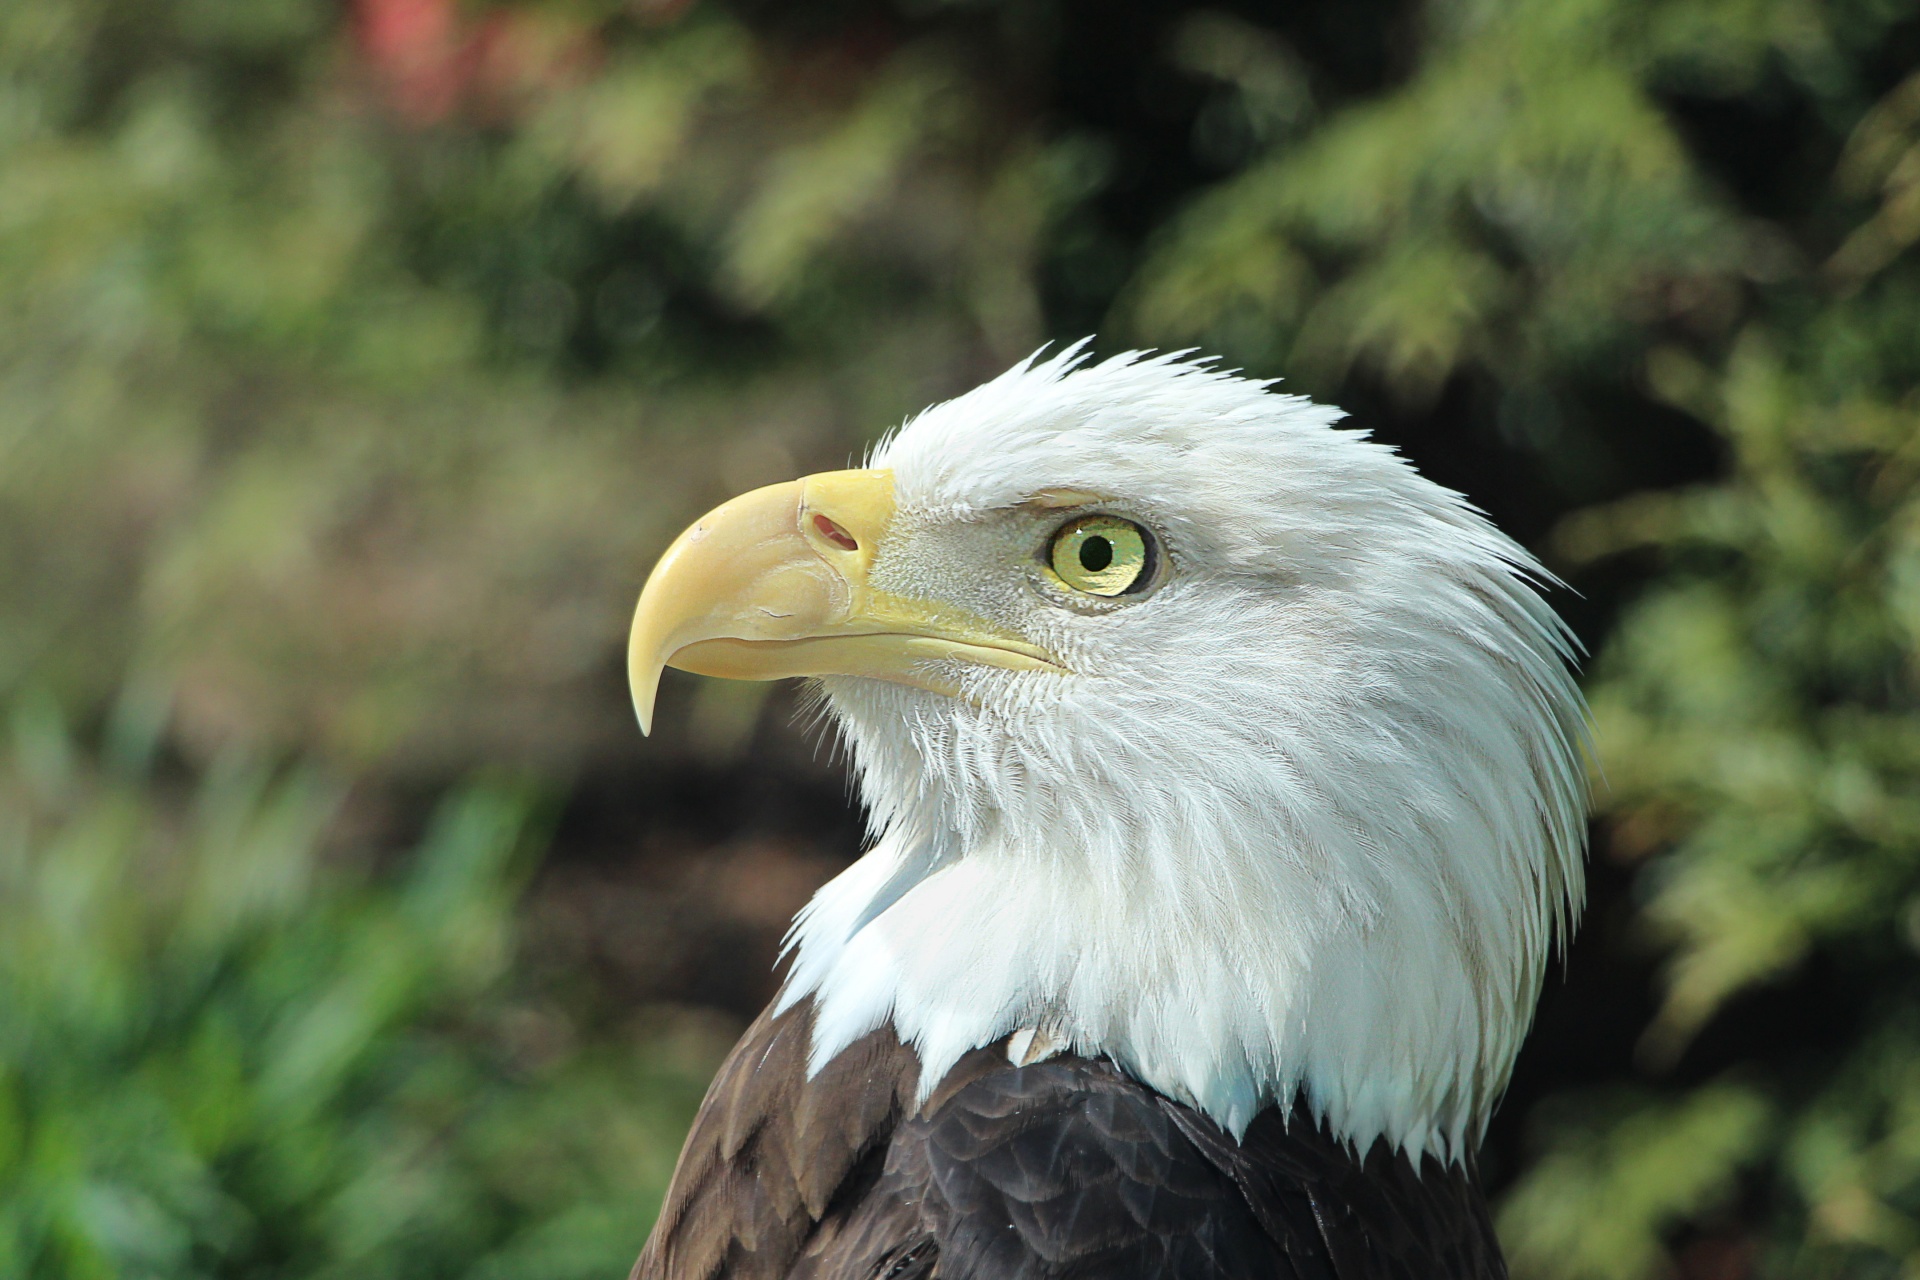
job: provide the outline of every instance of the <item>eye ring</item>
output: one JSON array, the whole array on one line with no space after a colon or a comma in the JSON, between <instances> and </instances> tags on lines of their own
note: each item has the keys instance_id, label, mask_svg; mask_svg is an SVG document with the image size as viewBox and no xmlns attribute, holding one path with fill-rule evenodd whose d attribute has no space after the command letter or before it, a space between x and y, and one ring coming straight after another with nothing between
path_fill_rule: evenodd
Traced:
<instances>
[{"instance_id":1,"label":"eye ring","mask_svg":"<svg viewBox=\"0 0 1920 1280\"><path fill-rule=\"evenodd\" d=\"M1098 597L1111 598L1137 592L1152 582L1157 550L1151 534L1135 523L1116 516L1095 513L1073 519L1056 530L1049 543L1045 563L1052 577L1070 590Z\"/></svg>"}]
</instances>

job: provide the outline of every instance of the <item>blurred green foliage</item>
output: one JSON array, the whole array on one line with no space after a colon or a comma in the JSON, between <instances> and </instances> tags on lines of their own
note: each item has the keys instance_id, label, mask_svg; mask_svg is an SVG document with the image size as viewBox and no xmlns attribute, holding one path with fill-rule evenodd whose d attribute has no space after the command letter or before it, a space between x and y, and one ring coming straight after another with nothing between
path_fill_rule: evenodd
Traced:
<instances>
[{"instance_id":1,"label":"blurred green foliage","mask_svg":"<svg viewBox=\"0 0 1920 1280\"><path fill-rule=\"evenodd\" d=\"M0 689L39 680L76 705L94 705L130 673L171 689L178 732L204 752L233 741L320 750L334 760L441 773L495 758L563 769L630 733L603 680L649 551L690 515L733 489L844 458L870 430L970 376L977 353L953 341L955 321L977 311L1001 360L1042 338L1026 263L1061 165L1043 149L990 149L994 111L962 91L952 52L932 45L795 83L740 21L715 10L635 24L618 3L466 11L432 0L370 0L346 11L330 0L17 0L0 21L0 552ZM918 170L912 209L899 207L902 171Z\"/></svg>"},{"instance_id":2,"label":"blurred green foliage","mask_svg":"<svg viewBox=\"0 0 1920 1280\"><path fill-rule=\"evenodd\" d=\"M126 763L128 734L106 769L78 750L45 697L15 705L10 748L0 755L0 1274L17 1277L358 1276L578 1277L620 1274L637 1248L713 1059L608 1043L572 1046L510 976L517 930L513 907L529 854L527 801L509 788L471 787L444 800L417 848L380 874L324 850L340 789L311 771L274 770L227 757L181 797Z\"/></svg>"},{"instance_id":3,"label":"blurred green foliage","mask_svg":"<svg viewBox=\"0 0 1920 1280\"><path fill-rule=\"evenodd\" d=\"M1603 963L1659 956L1654 1009L1618 1078L1544 1091L1499 1220L1519 1277L1894 1275L1920 1272L1920 690L1920 9L1909 0L1379 0L1291 7L865 0L796 10L717 0L8 0L0 13L0 689L16 725L0 797L0 1272L11 1275L618 1275L639 1241L706 1060L668 1033L557 1032L515 944L515 909L533 852L518 791L461 780L506 765L561 793L573 776L739 752L759 708L714 684L681 739L637 747L619 685L620 634L650 553L690 515L729 492L843 460L876 431L1056 336L1201 347L1346 405L1494 507L1535 518L1557 567L1602 597L1591 677L1603 774L1598 849L1634 886ZM410 854L355 846L357 794L385 787L449 796Z\"/></svg>"},{"instance_id":4,"label":"blurred green foliage","mask_svg":"<svg viewBox=\"0 0 1920 1280\"><path fill-rule=\"evenodd\" d=\"M1646 1069L1662 1074L1733 999L1809 971L1825 976L1839 1033L1803 1042L1788 1030L1717 1079L1681 1094L1586 1101L1621 1118L1601 1129L1566 1105L1545 1126L1546 1157L1511 1198L1502 1222L1522 1273L1619 1278L1657 1273L1661 1239L1680 1224L1748 1215L1758 1220L1753 1243L1778 1275L1903 1275L1920 1261L1920 994L1913 980L1920 935L1920 706L1914 672L1920 625L1912 584L1920 555L1920 402L1909 381L1914 349L1881 309L1920 301L1913 279L1883 281L1826 306L1807 329L1749 324L1715 367L1664 346L1648 357L1651 386L1717 428L1733 450L1731 479L1686 493L1646 495L1569 520L1560 541L1577 558L1655 547L1668 569L1623 617L1597 668L1593 688L1615 856L1643 858L1641 928L1667 952L1663 999L1638 1048ZM1671 1194L1647 1194L1664 1179L1677 1180Z\"/></svg>"}]
</instances>

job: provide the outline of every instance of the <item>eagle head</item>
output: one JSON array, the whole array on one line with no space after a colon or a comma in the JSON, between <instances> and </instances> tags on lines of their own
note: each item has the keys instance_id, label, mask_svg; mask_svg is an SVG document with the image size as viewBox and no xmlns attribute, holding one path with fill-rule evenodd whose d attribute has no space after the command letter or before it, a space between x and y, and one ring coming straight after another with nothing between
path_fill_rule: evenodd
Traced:
<instances>
[{"instance_id":1,"label":"eagle head","mask_svg":"<svg viewBox=\"0 0 1920 1280\"><path fill-rule=\"evenodd\" d=\"M1129 354L1088 364L1077 347L1011 371L914 418L875 448L867 467L766 487L721 506L679 537L649 579L633 621L629 673L644 728L662 665L739 678L813 677L846 744L870 818L871 848L796 918L783 1001L814 997L814 1068L886 1022L918 1052L928 1092L965 1052L1001 1039L1108 1058L1147 1085L1204 1111L1237 1136L1263 1107L1301 1102L1362 1151L1379 1137L1412 1154L1457 1158L1478 1141L1527 1027L1545 966L1583 897L1585 708L1569 670L1574 641L1536 589L1545 571L1465 501L1320 405L1182 357Z\"/></svg>"}]
</instances>

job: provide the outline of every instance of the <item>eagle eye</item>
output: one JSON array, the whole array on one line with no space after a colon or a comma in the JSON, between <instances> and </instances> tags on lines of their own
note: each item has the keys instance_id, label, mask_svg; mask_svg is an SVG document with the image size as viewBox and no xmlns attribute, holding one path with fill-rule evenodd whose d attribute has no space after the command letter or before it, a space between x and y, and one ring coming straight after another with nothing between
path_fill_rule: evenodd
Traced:
<instances>
[{"instance_id":1,"label":"eagle eye","mask_svg":"<svg viewBox=\"0 0 1920 1280\"><path fill-rule=\"evenodd\" d=\"M1132 522L1110 515L1087 515L1068 522L1053 535L1048 552L1048 563L1055 578L1074 590L1101 597L1116 597L1146 586L1151 578L1153 545L1149 533Z\"/></svg>"}]
</instances>

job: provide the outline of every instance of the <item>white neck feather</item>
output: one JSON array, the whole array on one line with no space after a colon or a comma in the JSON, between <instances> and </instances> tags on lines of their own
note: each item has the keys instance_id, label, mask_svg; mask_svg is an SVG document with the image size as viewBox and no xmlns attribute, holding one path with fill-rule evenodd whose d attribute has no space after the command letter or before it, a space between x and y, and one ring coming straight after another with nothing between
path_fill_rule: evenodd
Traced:
<instances>
[{"instance_id":1,"label":"white neck feather","mask_svg":"<svg viewBox=\"0 0 1920 1280\"><path fill-rule=\"evenodd\" d=\"M1526 1028L1568 885L1520 853L1557 821L1564 847L1577 849L1577 810L1541 813L1528 789L1502 812L1467 798L1467 776L1529 765L1468 741L1409 781L1404 743L1380 734L1381 769L1248 757L1248 743L1217 741L1215 759L1172 762L1109 754L1201 787L1178 796L1131 778L1100 776L1098 749L1010 764L1008 737L977 713L959 719L920 691L842 682L831 702L851 740L864 791L885 828L868 854L821 890L795 922L783 1006L815 996L814 1070L886 1020L921 1056L925 1094L965 1052L1035 1026L1081 1055L1105 1055L1149 1086L1201 1110L1238 1137L1261 1108L1297 1097L1362 1151L1380 1136L1411 1154L1458 1158L1477 1144ZM1069 779L1076 794L1135 795L1130 809L1089 816L1062 805L1050 779ZM986 802L956 823L954 800Z\"/></svg>"}]
</instances>

